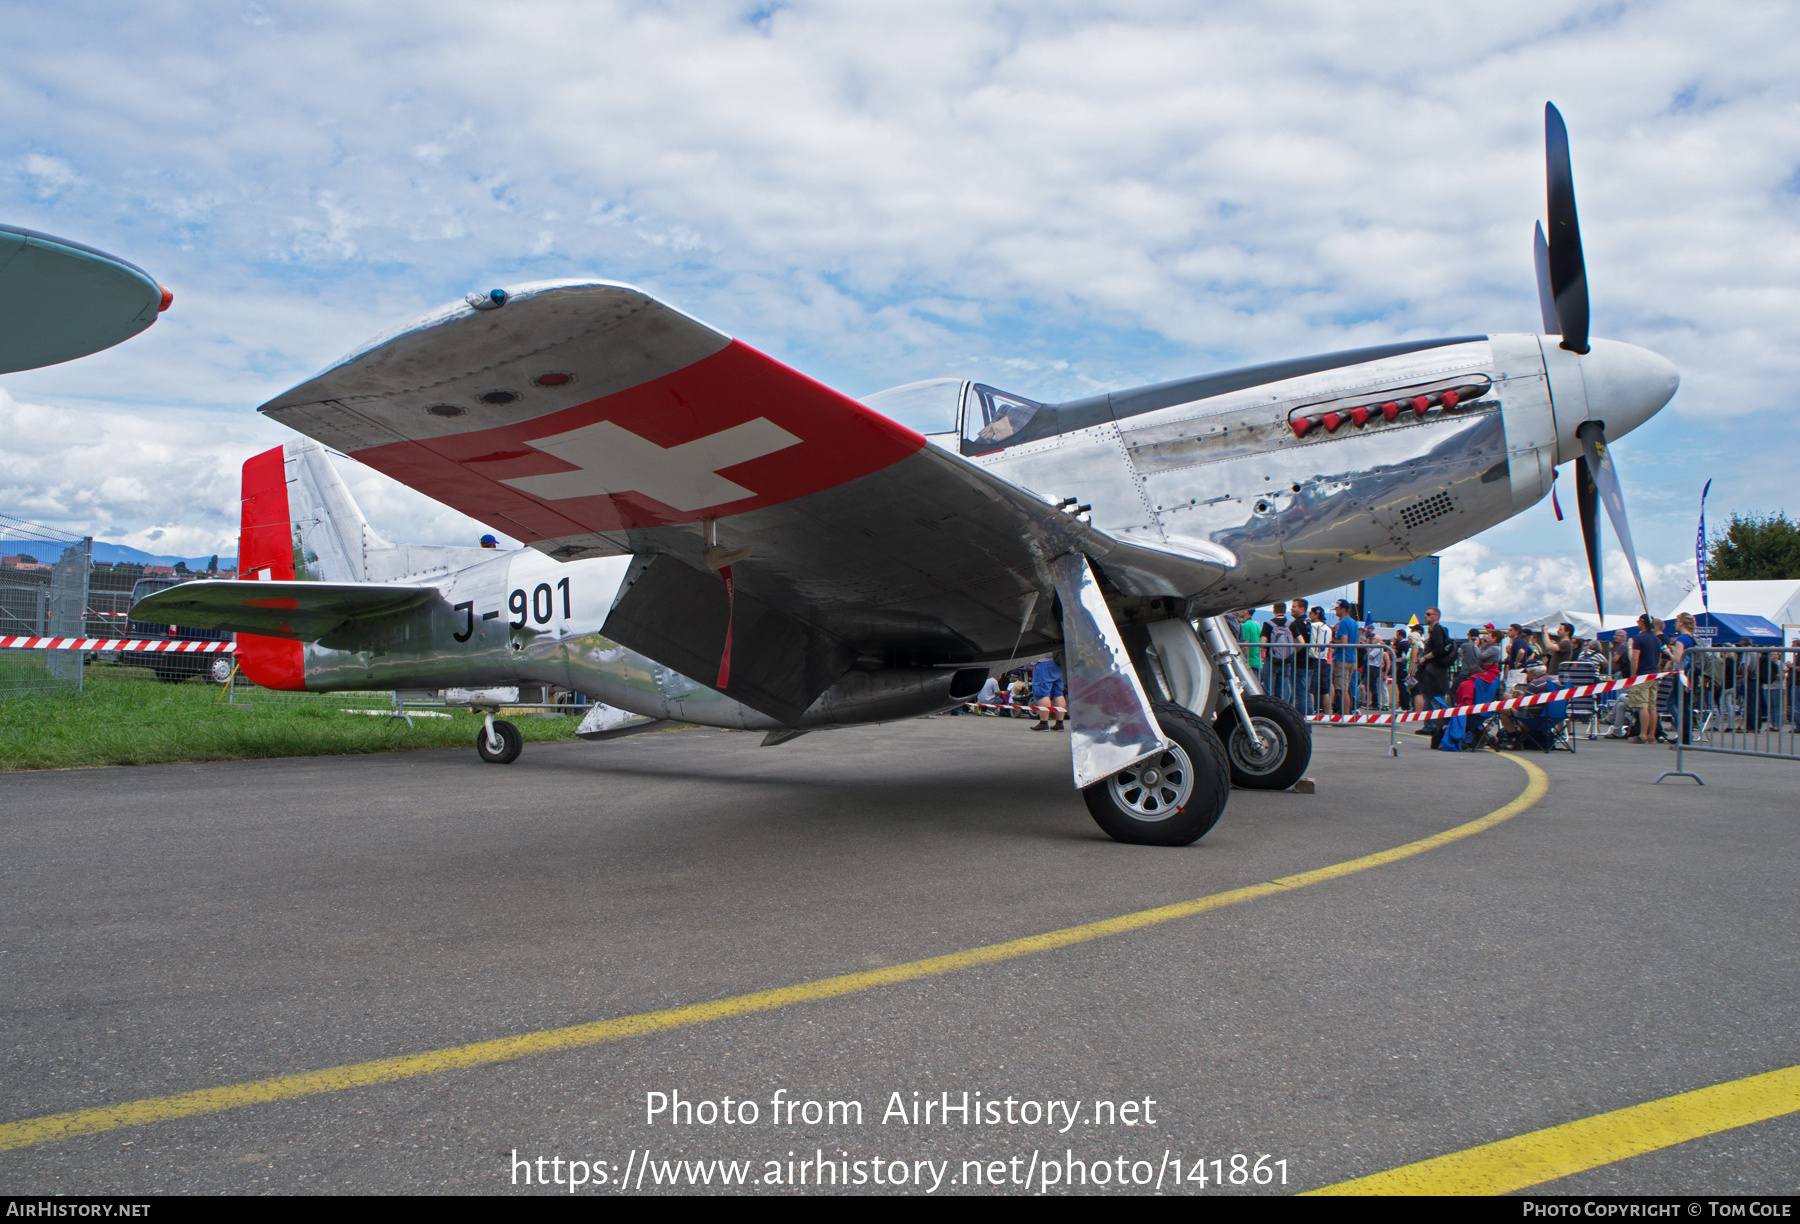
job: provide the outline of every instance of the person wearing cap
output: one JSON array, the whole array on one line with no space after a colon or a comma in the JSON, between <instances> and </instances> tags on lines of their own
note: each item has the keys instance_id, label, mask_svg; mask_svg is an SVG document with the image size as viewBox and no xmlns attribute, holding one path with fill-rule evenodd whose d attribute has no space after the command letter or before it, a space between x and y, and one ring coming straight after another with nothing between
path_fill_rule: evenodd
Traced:
<instances>
[{"instance_id":1,"label":"person wearing cap","mask_svg":"<svg viewBox=\"0 0 1800 1224\"><path fill-rule=\"evenodd\" d=\"M1332 707L1335 713L1354 714L1352 677L1358 653L1354 646L1360 639L1360 626L1354 618L1351 604L1345 599L1339 598L1334 605L1335 624L1332 629Z\"/></svg>"},{"instance_id":2,"label":"person wearing cap","mask_svg":"<svg viewBox=\"0 0 1800 1224\"><path fill-rule=\"evenodd\" d=\"M483 534L479 540L479 547L486 549L497 549L498 545L496 537L491 534Z\"/></svg>"},{"instance_id":3,"label":"person wearing cap","mask_svg":"<svg viewBox=\"0 0 1800 1224\"><path fill-rule=\"evenodd\" d=\"M1457 683L1475 673L1479 668L1477 658L1481 643L1482 630L1471 628L1463 641L1458 643L1458 655L1454 670Z\"/></svg>"}]
</instances>

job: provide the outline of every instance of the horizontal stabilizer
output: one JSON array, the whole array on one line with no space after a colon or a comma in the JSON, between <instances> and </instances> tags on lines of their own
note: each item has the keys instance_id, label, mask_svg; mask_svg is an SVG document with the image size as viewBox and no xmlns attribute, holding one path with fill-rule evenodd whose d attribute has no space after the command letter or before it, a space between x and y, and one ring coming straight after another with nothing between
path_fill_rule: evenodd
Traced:
<instances>
[{"instance_id":1,"label":"horizontal stabilizer","mask_svg":"<svg viewBox=\"0 0 1800 1224\"><path fill-rule=\"evenodd\" d=\"M436 587L374 583L256 582L237 580L200 580L165 589L140 600L131 608L131 618L194 628L214 629L314 642L353 621L381 620L426 605L440 595Z\"/></svg>"}]
</instances>

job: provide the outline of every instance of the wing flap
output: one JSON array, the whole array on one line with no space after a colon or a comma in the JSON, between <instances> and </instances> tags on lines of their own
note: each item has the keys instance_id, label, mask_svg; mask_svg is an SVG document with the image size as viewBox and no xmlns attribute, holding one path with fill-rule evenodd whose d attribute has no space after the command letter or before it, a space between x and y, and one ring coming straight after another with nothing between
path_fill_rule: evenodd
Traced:
<instances>
[{"instance_id":1,"label":"wing flap","mask_svg":"<svg viewBox=\"0 0 1800 1224\"><path fill-rule=\"evenodd\" d=\"M407 613L440 596L436 587L368 583L256 582L236 580L199 580L156 592L134 604L129 615L135 619L313 642L354 621L376 621Z\"/></svg>"},{"instance_id":2,"label":"wing flap","mask_svg":"<svg viewBox=\"0 0 1800 1224\"><path fill-rule=\"evenodd\" d=\"M602 631L606 637L709 685L718 669L727 627L727 601L720 578L667 555L635 558ZM807 622L740 591L732 613L733 665L724 694L790 726L796 723L817 696L839 679L857 660L855 649Z\"/></svg>"}]
</instances>

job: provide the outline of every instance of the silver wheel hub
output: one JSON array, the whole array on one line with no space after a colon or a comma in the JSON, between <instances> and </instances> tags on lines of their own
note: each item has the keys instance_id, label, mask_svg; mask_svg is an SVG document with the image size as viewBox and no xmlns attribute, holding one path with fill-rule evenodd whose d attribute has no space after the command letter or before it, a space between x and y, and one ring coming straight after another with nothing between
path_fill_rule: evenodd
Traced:
<instances>
[{"instance_id":1,"label":"silver wheel hub","mask_svg":"<svg viewBox=\"0 0 1800 1224\"><path fill-rule=\"evenodd\" d=\"M1252 721L1261 740L1260 750L1241 725L1234 727L1228 746L1233 763L1246 774L1259 775L1271 773L1281 765L1287 754L1287 739L1279 725L1273 720L1254 715Z\"/></svg>"},{"instance_id":2,"label":"silver wheel hub","mask_svg":"<svg viewBox=\"0 0 1800 1224\"><path fill-rule=\"evenodd\" d=\"M1119 807L1136 819L1147 822L1165 821L1180 812L1192 796L1194 787L1194 770L1188 755L1178 746L1173 745L1113 775L1107 783L1111 798Z\"/></svg>"}]
</instances>

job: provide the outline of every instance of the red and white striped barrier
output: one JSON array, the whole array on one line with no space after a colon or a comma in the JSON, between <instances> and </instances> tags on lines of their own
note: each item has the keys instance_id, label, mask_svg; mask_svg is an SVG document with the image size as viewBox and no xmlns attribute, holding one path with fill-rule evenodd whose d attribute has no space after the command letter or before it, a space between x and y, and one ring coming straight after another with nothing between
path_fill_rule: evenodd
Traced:
<instances>
[{"instance_id":1,"label":"red and white striped barrier","mask_svg":"<svg viewBox=\"0 0 1800 1224\"><path fill-rule=\"evenodd\" d=\"M1307 717L1306 722L1340 725L1358 725L1402 723L1443 719L1471 713L1485 713L1544 704L1621 690L1669 675L1680 675L1679 671L1650 673L1633 678L1579 686L1521 697L1418 712L1365 715L1317 715Z\"/></svg>"},{"instance_id":2,"label":"red and white striped barrier","mask_svg":"<svg viewBox=\"0 0 1800 1224\"><path fill-rule=\"evenodd\" d=\"M109 639L0 636L0 648L76 650L86 651L190 653L229 653L235 651L235 641L199 641L175 639Z\"/></svg>"}]
</instances>

